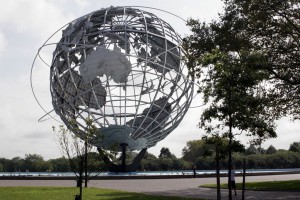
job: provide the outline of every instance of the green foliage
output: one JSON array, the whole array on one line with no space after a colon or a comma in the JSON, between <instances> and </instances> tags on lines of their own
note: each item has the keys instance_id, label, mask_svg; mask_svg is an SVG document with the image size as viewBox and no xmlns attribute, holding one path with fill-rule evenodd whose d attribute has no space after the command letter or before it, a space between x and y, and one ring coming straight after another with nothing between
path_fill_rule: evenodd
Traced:
<instances>
[{"instance_id":1,"label":"green foliage","mask_svg":"<svg viewBox=\"0 0 300 200\"><path fill-rule=\"evenodd\" d=\"M173 159L171 158L176 158L176 156L170 152L169 148L165 147L162 147L161 152L160 150L159 158L163 159L164 158L168 158Z\"/></svg>"},{"instance_id":2,"label":"green foliage","mask_svg":"<svg viewBox=\"0 0 300 200\"><path fill-rule=\"evenodd\" d=\"M299 162L300 164L300 157L299 153L283 150L279 151L279 150L275 152L277 153L269 154L255 154L249 155L245 157L247 161L247 168L250 169L266 169L270 168L270 169L291 168L298 168L300 167Z\"/></svg>"},{"instance_id":3,"label":"green foliage","mask_svg":"<svg viewBox=\"0 0 300 200\"><path fill-rule=\"evenodd\" d=\"M183 159L179 158L179 159L173 154L172 154L168 148L163 147L160 152L160 154L158 158L154 155L150 153L147 152L141 162L141 166L139 170L154 171L160 171L165 170L163 171L176 170L183 170L192 169L192 164L189 162Z\"/></svg>"},{"instance_id":4,"label":"green foliage","mask_svg":"<svg viewBox=\"0 0 300 200\"><path fill-rule=\"evenodd\" d=\"M3 172L11 172L24 171L29 168L25 165L24 160L25 159L23 159L19 157L15 157L10 160L5 158L0 158L0 164L2 164L3 168Z\"/></svg>"},{"instance_id":5,"label":"green foliage","mask_svg":"<svg viewBox=\"0 0 300 200\"><path fill-rule=\"evenodd\" d=\"M173 160L170 158L161 158L159 162L159 169L163 170L164 171L168 171L173 170L172 165L173 167Z\"/></svg>"},{"instance_id":6,"label":"green foliage","mask_svg":"<svg viewBox=\"0 0 300 200\"><path fill-rule=\"evenodd\" d=\"M202 23L197 20L190 19L188 23L193 34L185 39L185 48L188 53L187 58L191 73L197 78L205 78L201 74L206 71L196 66L211 63L217 69L218 65L225 65L229 68L236 66L241 66L249 72L254 71L258 76L252 79L252 72L249 80L243 79L253 85L256 81L252 83L252 80L264 80L264 84L260 84L260 91L269 101L272 107L272 112L268 113L274 117L286 115L292 115L295 119L299 119L300 115L299 106L300 64L299 55L300 47L299 43L300 29L299 16L300 8L299 1L290 0L284 1L254 0L249 1L233 0L226 0L223 12L219 15L219 19L210 23ZM218 58L216 50L221 51ZM228 60L231 56L234 60Z\"/></svg>"},{"instance_id":7,"label":"green foliage","mask_svg":"<svg viewBox=\"0 0 300 200\"><path fill-rule=\"evenodd\" d=\"M208 140L203 139L199 140L188 141L185 148L183 150L183 158L177 158L170 152L172 156L170 157L163 157L159 158L152 154L147 152L141 162L139 170L144 171L179 170L191 170L195 164L197 169L206 170L216 169L216 150L215 141L212 143ZM235 140L233 143L233 162L237 170L238 169L242 168L243 159L246 158L247 163L246 168L249 169L261 169L265 168L269 169L286 168L300 168L300 153L289 150L281 150L283 149L276 150L272 145L268 148L266 150L262 149L260 154L256 147L252 143L244 152L244 147ZM36 166L48 166L44 171L49 169L53 172L70 172L70 166L67 158L64 157L55 159L45 160L39 155L34 154L32 155L28 154L26 158L39 158L29 160L39 160L40 163ZM2 166L4 172L14 172L19 171L23 172L27 169L41 169L37 167L29 168L36 165L31 164L39 162L25 162L25 158L16 157L11 159L0 158L0 167ZM107 167L102 160L102 157L99 153L91 152L88 154L89 162L89 172L95 172L108 171ZM228 140L222 139L222 143L218 147L224 151L220 157L220 169L227 169L228 155L227 148L228 144ZM128 155L128 159L132 159L134 153ZM42 171L30 171L33 172L44 172Z\"/></svg>"},{"instance_id":8,"label":"green foliage","mask_svg":"<svg viewBox=\"0 0 300 200\"><path fill-rule=\"evenodd\" d=\"M161 168L159 168L158 159L153 155L155 157L150 156L152 157L144 157L141 162L141 170L150 171L157 171Z\"/></svg>"},{"instance_id":9,"label":"green foliage","mask_svg":"<svg viewBox=\"0 0 300 200\"><path fill-rule=\"evenodd\" d=\"M142 159L140 164L141 166L140 170L142 171L146 170L144 171L158 171L159 169L158 160L156 156L148 152L146 152L146 153L143 159Z\"/></svg>"},{"instance_id":10,"label":"green foliage","mask_svg":"<svg viewBox=\"0 0 300 200\"><path fill-rule=\"evenodd\" d=\"M300 142L295 142L291 144L289 150L290 151L296 152L300 153Z\"/></svg>"},{"instance_id":11,"label":"green foliage","mask_svg":"<svg viewBox=\"0 0 300 200\"><path fill-rule=\"evenodd\" d=\"M239 143L237 141L233 141L233 163L237 169L242 168L244 158L246 159L247 163L246 167L249 169L261 169L294 168L299 168L300 158L300 154L292 151L282 150L276 150L272 145L266 150L262 148L256 148L254 144L252 144L245 150L243 146ZM227 169L228 155L228 140L224 139L218 139L211 137L205 137L204 139L200 140L191 141L187 142L187 146L183 150L183 155L189 155L182 158L186 161L197 166L197 169L216 169L216 147L219 148L220 154L220 169ZM205 149L204 147L208 142L208 146ZM202 154L197 154L198 152L202 152ZM198 148L191 148L191 146L196 147Z\"/></svg>"},{"instance_id":12,"label":"green foliage","mask_svg":"<svg viewBox=\"0 0 300 200\"><path fill-rule=\"evenodd\" d=\"M65 157L61 157L61 158L54 159L50 159L49 162L51 163L52 167L51 166L52 170L50 171L57 172L66 172L71 171L70 167L69 162Z\"/></svg>"},{"instance_id":13,"label":"green foliage","mask_svg":"<svg viewBox=\"0 0 300 200\"><path fill-rule=\"evenodd\" d=\"M182 151L182 158L186 161L193 163L195 163L198 158L202 157L212 151L213 147L209 144L204 141L206 140L194 140L192 141L188 141L186 145Z\"/></svg>"},{"instance_id":14,"label":"green foliage","mask_svg":"<svg viewBox=\"0 0 300 200\"><path fill-rule=\"evenodd\" d=\"M191 75L197 82L200 86L198 92L202 93L204 103L206 107L201 116L199 125L208 135L218 135L214 138L226 137L229 139L228 150L228 169L232 164L232 141L236 135L244 134L257 137L254 142L259 143L266 139L276 137L275 126L274 119L285 114L294 114L294 118L297 118L297 113L300 117L298 95L295 96L296 102L287 109L284 102L293 99L288 95L283 98L277 88L281 91L288 88L288 94L298 91L299 95L300 73L299 62L297 54L299 53L299 37L291 43L296 45L289 46L287 50L296 50L294 55L297 60L292 60L297 62L296 67L296 76L286 77L288 70L281 68L277 68L280 56L287 56L287 54L275 53L274 52L281 49L263 42L267 41L273 42L272 36L277 37L279 32L272 32L274 29L274 23L271 29L270 35L259 35L258 32L265 33L267 26L278 19L288 21L289 16L282 16L282 12L286 7L277 12L274 4L264 0L252 1L228 0L224 0L225 6L225 12L220 14L220 19L207 24L193 19L189 20L187 25L191 27L192 34L184 39L183 47L187 53L187 64ZM216 148L216 161L217 167L219 170L219 155L223 150L220 140L213 140L221 148ZM257 9L252 9L253 13L260 9L260 13L255 20L247 21L255 14L248 12L247 8L253 6ZM298 16L300 5L293 2L289 8L297 10L294 14ZM284 33L280 42L285 44L288 39ZM299 32L299 22L296 17L294 25ZM231 199L231 185L229 185L229 199ZM265 26L265 19L270 19L270 23ZM254 25L258 22L259 25L254 29L250 26ZM266 7L260 5L265 3L269 5ZM270 61L273 57L277 62ZM279 79L277 83L274 78ZM290 83L296 79L296 82ZM285 84L281 84L284 80ZM261 148L258 152L262 152Z\"/></svg>"},{"instance_id":15,"label":"green foliage","mask_svg":"<svg viewBox=\"0 0 300 200\"><path fill-rule=\"evenodd\" d=\"M201 84L199 90L203 95L204 104L205 102L208 106L201 115L200 128L204 128L207 133L211 133L215 130L222 130L225 126L235 128L241 131L246 131L248 135L256 135L260 137L266 136L271 137L276 137L273 120L269 118L269 99L265 96L259 93L259 87L263 82L266 77L265 73L253 66L255 62L259 62L259 58L256 54L241 50L233 52L230 50L226 51L222 51L219 49L211 49L211 51L200 55L198 59L199 66L190 66L193 68L197 68L196 73L199 78L200 76ZM249 59L253 60L252 66L251 64L242 62L245 60L249 60Z\"/></svg>"},{"instance_id":16,"label":"green foliage","mask_svg":"<svg viewBox=\"0 0 300 200\"><path fill-rule=\"evenodd\" d=\"M266 149L265 153L268 154L273 154L277 152L277 149L272 145L271 145L267 148L269 149Z\"/></svg>"},{"instance_id":17,"label":"green foliage","mask_svg":"<svg viewBox=\"0 0 300 200\"><path fill-rule=\"evenodd\" d=\"M212 137L205 137L204 136L202 140L197 140L189 141L188 140L187 145L183 150L183 157L182 157L185 161L189 161L192 164L196 165L197 169L216 169L216 159L218 159L219 159L219 163L222 169L226 168L226 163L227 161L226 156L228 156L228 139L224 138L216 137L210 136ZM244 147L237 141L233 141L232 148L233 152L244 152ZM217 158L216 156L216 152L219 151L219 157Z\"/></svg>"},{"instance_id":18,"label":"green foliage","mask_svg":"<svg viewBox=\"0 0 300 200\"><path fill-rule=\"evenodd\" d=\"M50 166L48 162L45 162L42 156L37 154L26 154L25 156L24 163L27 167L27 169L25 170L32 171L46 171L50 170Z\"/></svg>"},{"instance_id":19,"label":"green foliage","mask_svg":"<svg viewBox=\"0 0 300 200\"><path fill-rule=\"evenodd\" d=\"M249 147L247 148L246 149L245 153L246 155L257 154L258 152L258 151L254 144L251 143Z\"/></svg>"},{"instance_id":20,"label":"green foliage","mask_svg":"<svg viewBox=\"0 0 300 200\"><path fill-rule=\"evenodd\" d=\"M300 48L299 41L300 32L299 17L300 8L299 1L290 0L282 1L274 1L264 0L248 1L232 0L227 2L227 7L228 15L232 15L239 19L244 25L235 29L246 35L243 37L251 43L251 50L256 50L266 55L265 58L265 64L258 66L263 70L269 73L269 82L274 86L270 91L270 87L268 91L274 104L274 108L279 114L284 115L291 114L295 119L299 117L299 101L300 67L299 52Z\"/></svg>"},{"instance_id":21,"label":"green foliage","mask_svg":"<svg viewBox=\"0 0 300 200\"><path fill-rule=\"evenodd\" d=\"M213 135L208 137L206 136L204 136L202 140L204 140L206 144L210 145L213 149L209 150L213 152L208 152L205 154L203 155L213 155L214 152L218 151L219 153L219 158L220 158L224 159L227 155L228 157L228 150L229 142L227 138L222 138L217 135ZM233 140L231 146L232 151L235 152L243 152L245 151L245 147L239 141Z\"/></svg>"}]
</instances>

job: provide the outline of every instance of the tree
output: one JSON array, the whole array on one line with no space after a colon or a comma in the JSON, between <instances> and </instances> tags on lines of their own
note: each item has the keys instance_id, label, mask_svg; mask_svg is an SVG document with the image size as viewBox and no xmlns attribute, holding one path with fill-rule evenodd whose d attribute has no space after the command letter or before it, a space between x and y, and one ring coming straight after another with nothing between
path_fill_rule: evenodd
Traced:
<instances>
[{"instance_id":1,"label":"tree","mask_svg":"<svg viewBox=\"0 0 300 200\"><path fill-rule=\"evenodd\" d=\"M158 160L160 169L165 171L174 170L174 165L176 164L176 160L177 160L176 156L170 152L169 148L165 147L162 147L162 148L158 157L160 158Z\"/></svg>"},{"instance_id":2,"label":"tree","mask_svg":"<svg viewBox=\"0 0 300 200\"><path fill-rule=\"evenodd\" d=\"M17 157L15 157L13 158L8 162L6 163L9 163L7 167L6 165L6 170L9 171L24 171L29 168L25 165L25 162L23 158Z\"/></svg>"},{"instance_id":3,"label":"tree","mask_svg":"<svg viewBox=\"0 0 300 200\"><path fill-rule=\"evenodd\" d=\"M274 105L274 109L280 115L292 114L295 119L299 119L300 115L299 105L300 79L300 61L299 57L300 45L300 2L297 0L281 0L277 1L265 0L253 0L249 1L233 0L225 1L226 6L226 10L222 20L227 21L232 18L236 19L231 28L248 43L248 45L240 44L246 48L251 48L248 50L260 52L264 62L259 63L258 67L268 73L268 88L264 88L270 96Z\"/></svg>"},{"instance_id":4,"label":"tree","mask_svg":"<svg viewBox=\"0 0 300 200\"><path fill-rule=\"evenodd\" d=\"M253 143L252 142L248 148L247 147L245 153L246 155L257 154L258 150L257 149Z\"/></svg>"},{"instance_id":5,"label":"tree","mask_svg":"<svg viewBox=\"0 0 300 200\"><path fill-rule=\"evenodd\" d=\"M61 126L60 124L58 132L57 130L59 145L63 155L65 155L68 159L71 170L73 171L77 178L77 187L79 187L79 199L81 200L82 198L82 190L83 174L85 170L87 167L87 153L91 151L92 147L88 142L85 141L89 140L87 138L83 141L70 132L71 131L66 128L62 125ZM56 132L56 130L54 126L52 131ZM87 178L87 173L86 176Z\"/></svg>"},{"instance_id":6,"label":"tree","mask_svg":"<svg viewBox=\"0 0 300 200\"><path fill-rule=\"evenodd\" d=\"M289 150L290 151L296 152L300 153L300 142L294 142L290 145Z\"/></svg>"},{"instance_id":7,"label":"tree","mask_svg":"<svg viewBox=\"0 0 300 200\"><path fill-rule=\"evenodd\" d=\"M44 160L42 156L37 154L26 154L25 156L24 163L26 167L26 170L33 172L49 171L49 166Z\"/></svg>"},{"instance_id":8,"label":"tree","mask_svg":"<svg viewBox=\"0 0 300 200\"><path fill-rule=\"evenodd\" d=\"M243 24L238 15L231 14L232 6L230 3L225 3L225 13L220 16L220 21L215 21L208 24L191 19L188 24L191 28L192 34L184 39L184 47L187 53L187 61L190 73L194 77L198 79L198 83L202 85L199 88L199 92L203 94L203 98L206 108L201 116L199 127L204 129L208 135L216 131L222 132L229 139L228 150L228 169L230 168L232 160L232 142L235 135L244 133L250 135L267 138L272 137L276 137L275 127L272 115L273 108L269 98L261 89L265 82L270 76L270 72L261 70L260 66L266 62L265 57L258 51L252 48L253 44L249 40L239 28ZM231 192L231 187L229 184L229 198L232 199ZM229 171L229 177L231 172Z\"/></svg>"},{"instance_id":9,"label":"tree","mask_svg":"<svg viewBox=\"0 0 300 200\"><path fill-rule=\"evenodd\" d=\"M156 156L148 152L147 151L143 158L141 162L141 170L152 171L156 171L160 170L158 164L158 160Z\"/></svg>"},{"instance_id":10,"label":"tree","mask_svg":"<svg viewBox=\"0 0 300 200\"><path fill-rule=\"evenodd\" d=\"M52 167L52 171L57 172L66 172L71 171L70 167L69 162L66 157L60 157L62 158L50 159L49 162L51 163Z\"/></svg>"},{"instance_id":11,"label":"tree","mask_svg":"<svg viewBox=\"0 0 300 200\"><path fill-rule=\"evenodd\" d=\"M88 177L88 153L91 151L92 147L89 143L91 139L98 131L98 130L94 124L93 125L93 120L90 118L86 118L86 124L87 126L85 131L84 146L84 159L85 167L84 165L85 173L85 187L87 187Z\"/></svg>"},{"instance_id":12,"label":"tree","mask_svg":"<svg viewBox=\"0 0 300 200\"><path fill-rule=\"evenodd\" d=\"M3 172L4 171L4 167L2 163L0 163L0 172Z\"/></svg>"},{"instance_id":13,"label":"tree","mask_svg":"<svg viewBox=\"0 0 300 200\"><path fill-rule=\"evenodd\" d=\"M224 140L221 138L220 138L219 134L215 134L209 137L205 137L206 143L214 145L215 153L216 172L217 192L217 200L219 200L221 199L221 195L220 178L220 159L223 157L225 157L226 147L224 144Z\"/></svg>"},{"instance_id":14,"label":"tree","mask_svg":"<svg viewBox=\"0 0 300 200\"><path fill-rule=\"evenodd\" d=\"M265 85L261 89L268 97L273 106L273 111L274 117L292 115L295 120L300 118L299 102L300 84L300 61L299 57L300 45L300 19L299 15L300 9L300 4L298 0L281 0L277 1L263 0L251 0L247 1L235 0L224 0L225 6L224 12L220 14L219 20L208 25L204 23L194 26L196 20L189 22L194 23L192 28L196 31L200 29L198 41L192 45L198 45L200 50L192 52L191 57L193 57L196 53L196 57L218 46L222 52L230 49L234 52L238 50L243 49L256 54L260 56L260 62L256 62L256 67L267 74ZM252 64L252 58L243 60L246 63ZM196 59L190 59L191 62Z\"/></svg>"},{"instance_id":15,"label":"tree","mask_svg":"<svg viewBox=\"0 0 300 200\"><path fill-rule=\"evenodd\" d=\"M205 156L215 154L214 159L215 157L216 169L216 173L217 191L217 198L218 200L221 199L220 174L220 160L225 158L228 153L227 151L228 147L228 140L225 138L219 137L221 136L217 133L215 133L208 136L204 136L203 138L206 144L213 146L213 149L206 149L209 150L204 153ZM244 146L237 141L233 141L232 144L232 151L235 152L243 152L244 150ZM215 151L210 151L213 150Z\"/></svg>"},{"instance_id":16,"label":"tree","mask_svg":"<svg viewBox=\"0 0 300 200\"><path fill-rule=\"evenodd\" d=\"M165 147L161 147L163 148L160 150L159 158L174 158L175 157L176 159L176 156L170 152L169 148Z\"/></svg>"},{"instance_id":17,"label":"tree","mask_svg":"<svg viewBox=\"0 0 300 200\"><path fill-rule=\"evenodd\" d=\"M271 145L267 148L269 149L266 149L265 153L266 151L266 154L274 154L278 151L277 150L273 145Z\"/></svg>"},{"instance_id":18,"label":"tree","mask_svg":"<svg viewBox=\"0 0 300 200\"><path fill-rule=\"evenodd\" d=\"M205 153L206 155L211 149L212 151L212 147L205 142L205 140L195 140L191 141L188 141L185 147L183 148L182 153L182 157L184 160L189 162L195 165L197 158L202 157L203 157Z\"/></svg>"}]
</instances>

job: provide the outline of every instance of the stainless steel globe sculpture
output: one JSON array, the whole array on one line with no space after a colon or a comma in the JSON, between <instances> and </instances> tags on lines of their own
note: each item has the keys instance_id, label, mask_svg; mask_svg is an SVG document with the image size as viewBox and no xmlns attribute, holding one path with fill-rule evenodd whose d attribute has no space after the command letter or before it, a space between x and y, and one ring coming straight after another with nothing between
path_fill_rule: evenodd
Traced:
<instances>
[{"instance_id":1,"label":"stainless steel globe sculpture","mask_svg":"<svg viewBox=\"0 0 300 200\"><path fill-rule=\"evenodd\" d=\"M50 88L54 110L65 124L78 136L84 140L87 128L86 118L91 119L97 130L90 138L90 144L110 151L114 145L126 144L129 150L140 150L154 146L166 137L179 125L190 105L193 95L194 86L188 76L188 72L182 58L184 53L181 47L181 38L168 23L149 12L132 7L112 7L96 11L75 20L62 28L62 36L55 49L50 67Z\"/></svg>"}]
</instances>

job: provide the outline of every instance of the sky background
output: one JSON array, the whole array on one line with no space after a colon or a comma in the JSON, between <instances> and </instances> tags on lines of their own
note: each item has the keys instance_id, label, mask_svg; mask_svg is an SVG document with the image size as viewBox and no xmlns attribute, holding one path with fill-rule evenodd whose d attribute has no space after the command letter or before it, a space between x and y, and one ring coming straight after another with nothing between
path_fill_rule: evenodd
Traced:
<instances>
[{"instance_id":1,"label":"sky background","mask_svg":"<svg viewBox=\"0 0 300 200\"><path fill-rule=\"evenodd\" d=\"M175 14L185 19L192 17L205 21L218 18L218 12L222 10L222 4L220 0L150 0L72 0L8 0L0 6L0 88L1 94L0 103L1 107L0 122L0 157L11 158L19 156L23 157L27 154L41 154L45 159L56 158L61 156L55 135L52 130L52 126L58 126L57 122L53 120L42 122L37 122L45 113L38 105L33 96L30 85L30 72L32 63L38 50L53 33L66 24L75 19L96 10L112 6L134 6L155 7ZM168 147L177 157L181 157L181 152L187 141L201 138L205 133L196 126L201 113L201 108L191 108L179 126L164 140L148 150L158 156L161 147ZM276 122L278 137L267 141L262 146L266 148L271 144L277 148L288 149L290 144L295 141L300 141L300 121L291 122L287 117ZM49 88L49 67L37 64L34 69L33 80L34 88L38 98L47 111L52 110ZM171 15L155 10L144 9L149 11L168 22L183 36L190 33L182 20ZM236 137L247 146L251 138L241 136ZM201 105L201 97L196 97L193 102L193 106Z\"/></svg>"}]
</instances>

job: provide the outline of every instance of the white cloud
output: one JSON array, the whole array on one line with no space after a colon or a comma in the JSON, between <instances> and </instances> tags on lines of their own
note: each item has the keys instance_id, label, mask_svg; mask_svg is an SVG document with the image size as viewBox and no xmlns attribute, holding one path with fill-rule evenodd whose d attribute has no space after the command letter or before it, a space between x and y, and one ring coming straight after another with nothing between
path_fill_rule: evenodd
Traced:
<instances>
[{"instance_id":1,"label":"white cloud","mask_svg":"<svg viewBox=\"0 0 300 200\"><path fill-rule=\"evenodd\" d=\"M0 33L0 58L2 53L2 52L6 50L5 49L7 45L6 39L4 34L1 32Z\"/></svg>"},{"instance_id":2,"label":"white cloud","mask_svg":"<svg viewBox=\"0 0 300 200\"><path fill-rule=\"evenodd\" d=\"M262 146L265 148L267 148L271 145L275 146L278 149L288 149L291 143L296 142L300 142L300 120L292 121L287 117L284 117L276 122L277 126L277 138L270 139L265 142Z\"/></svg>"},{"instance_id":3,"label":"white cloud","mask_svg":"<svg viewBox=\"0 0 300 200\"><path fill-rule=\"evenodd\" d=\"M79 6L80 7L85 7L89 5L90 3L90 1L88 0L75 0L75 1Z\"/></svg>"},{"instance_id":4,"label":"white cloud","mask_svg":"<svg viewBox=\"0 0 300 200\"><path fill-rule=\"evenodd\" d=\"M29 74L17 76L13 79L1 79L0 84L0 89L3 95L0 99L0 105L2 105L0 118L1 134L1 141L0 150L4 156L11 158L17 156L23 156L27 153L38 153L49 157L53 157L53 152L57 152L56 146L53 142L51 131L51 125L56 123L49 121L43 124L37 122L38 116L42 116L43 112L39 109L35 103L30 90L29 81ZM36 135L36 137L32 136Z\"/></svg>"},{"instance_id":5,"label":"white cloud","mask_svg":"<svg viewBox=\"0 0 300 200\"><path fill-rule=\"evenodd\" d=\"M12 0L6 2L4 7L2 7L0 14L0 22L3 30L10 32L24 33L23 38L14 38L17 39L26 39L26 34L30 34L37 40L46 40L49 35L53 32L66 23L72 20L74 17L70 12L66 13L60 6L60 4L56 4L52 1L42 0L37 1L19 0Z\"/></svg>"}]
</instances>

